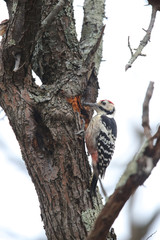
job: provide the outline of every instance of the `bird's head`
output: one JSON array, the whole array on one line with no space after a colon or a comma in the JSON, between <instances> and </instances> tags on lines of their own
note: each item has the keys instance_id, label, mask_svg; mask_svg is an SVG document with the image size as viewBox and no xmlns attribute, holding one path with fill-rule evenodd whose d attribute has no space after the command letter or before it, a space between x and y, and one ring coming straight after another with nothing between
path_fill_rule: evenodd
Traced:
<instances>
[{"instance_id":1,"label":"bird's head","mask_svg":"<svg viewBox=\"0 0 160 240\"><path fill-rule=\"evenodd\" d=\"M89 106L95 110L98 114L104 114L112 116L114 116L115 111L115 107L113 103L111 101L107 100L101 100L97 103L84 103L85 106Z\"/></svg>"}]
</instances>

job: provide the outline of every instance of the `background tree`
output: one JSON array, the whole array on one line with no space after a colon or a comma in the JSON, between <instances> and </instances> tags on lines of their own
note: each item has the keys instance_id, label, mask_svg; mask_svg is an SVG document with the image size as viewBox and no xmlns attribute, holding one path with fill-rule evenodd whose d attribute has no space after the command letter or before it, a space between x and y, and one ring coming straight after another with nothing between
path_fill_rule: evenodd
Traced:
<instances>
[{"instance_id":1,"label":"background tree","mask_svg":"<svg viewBox=\"0 0 160 240\"><path fill-rule=\"evenodd\" d=\"M48 175L48 168L46 171L46 166L41 167L43 166L42 162L44 152L47 151L47 157L50 161L51 165L49 165L49 170L52 170L53 165L52 164L52 159L51 155L53 155L53 151L52 146L56 147L53 149L58 149L56 153L59 155L60 151L59 148L63 146L58 143L61 143L62 141L61 137L57 138L57 130L53 129L53 122L55 123L54 124L58 130L58 134L62 132L62 136L66 136L66 132L66 130L68 134L70 132L64 123L65 122L62 118L63 114L61 115L58 111L58 118L57 115L57 110L55 114L55 110L53 114L53 109L56 110L56 105L58 108L57 101L56 103L57 100L59 105L59 102L62 107L63 105L62 103L65 96L69 102L70 103L72 103L72 106L75 111L80 111L80 109L82 110L81 114L86 115L87 114L84 110L80 105L79 98L79 94L85 101L87 96L90 97L90 92L94 97L96 93L93 94L94 89L92 83L93 85L94 79L96 83L96 81L95 74L98 68L98 65L96 61L92 59L96 53L97 50L101 39L101 36L103 32L103 27L99 28L99 34L96 32L95 36L97 36L97 38L94 43L91 47L91 49L85 48L85 41L81 45L81 49L83 49L83 60L80 58L80 59L78 57L78 63L79 65L81 59L82 63L83 63L80 72L78 71L77 71L76 58L78 56L73 55L71 59L72 59L74 63L73 66L70 61L68 61L70 55L66 50L64 46L65 51L61 54L59 55L60 57L60 62L55 61L54 63L57 63L53 66L55 67L61 71L64 70L65 74L66 74L67 71L69 75L66 75L67 77L63 78L62 77L63 74L57 77L61 78L61 83L58 85L53 82L48 82L51 80L47 79L48 83L44 81L47 77L46 75L43 80L44 71L49 71L47 67L50 66L49 62L53 60L50 59L47 65L46 62L50 58L50 54L48 57L49 50L53 48L54 42L53 38L52 46L49 46L49 49L44 47L46 55L46 58L41 59L43 55L43 47L41 50L42 51L38 58L39 63L38 61L39 68L37 67L37 69L35 65L35 70L37 74L41 75L42 82L46 85L50 86L49 87L43 86L43 89L40 89L32 83L31 79L29 79L30 73L25 72L27 68L26 67L26 63L28 67L29 61L26 57L26 61L22 60L24 57L22 49L25 50L21 47L19 46L23 42L22 46L24 47L25 45L23 41L24 39L25 31L22 31L23 32L22 37L19 41L18 39L18 48L14 49L15 45L15 43L11 43L14 41L9 41L8 44L5 41L3 51L4 60L8 60L5 56L5 50L7 54L11 53L13 57L13 63L13 67L11 71L11 65L6 68L7 70L8 68L8 73L9 75L9 70L13 76L8 80L13 80L14 80L14 84L16 84L12 93L15 93L16 97L18 100L20 105L17 107L20 107L13 110L17 110L17 115L16 115L16 111L12 114L18 116L20 120L20 115L22 115L24 120L27 122L28 120L33 124L28 124L27 129L28 131L28 127L31 128L27 135L22 135L28 137L24 140L29 139L29 142L34 144L32 149L29 150L29 153L33 152L33 148L37 147L41 149L42 151L38 156L41 161L40 163L39 161L40 167L39 164L37 169L35 165L36 161L32 162L34 168L30 170L31 172L31 176L33 174L35 169L38 174L42 174L42 178L39 179L37 184L40 190L38 191L42 193L42 189L41 184L42 182L44 188L44 175L46 178L46 173L48 178L47 181L51 183L53 181L58 183L57 175L52 178L53 171L51 175ZM51 14L46 13L45 20L42 17L42 25L40 29L35 37L36 40L41 41L40 39L43 34L46 34L44 33L44 29L48 28L50 24L55 18L54 14L58 12L60 10L64 10L62 7L64 6L62 1L60 4L56 5L51 13ZM55 139L53 143L53 141L49 142L49 141L46 143L43 137L44 131L42 131L43 127L44 127L44 123L48 122L48 120L51 122L47 123L47 128L51 127L51 132ZM59 29L59 25L57 24L54 29L56 30L56 29L60 30L60 32L58 31L60 38L61 36L60 40L64 43L64 39L68 41L68 39L71 40L71 39L67 38L68 34L66 36L66 31L64 35L62 34L63 30L64 29ZM80 127L81 126L81 122L79 116L80 114L77 115L77 114L71 111L72 115L73 113L73 119L74 117L77 121L77 130L75 127L74 131L76 132ZM81 79L80 83L82 86L80 85L82 90L81 94L76 93L80 90L75 90L75 81L77 84L79 78ZM16 81L19 77L19 73L21 78L23 72L25 77L26 82L23 82L23 86L21 89L21 85L20 83ZM71 43L69 46L67 43L67 48L68 46L73 50L74 48L75 50L76 42L73 37ZM52 108L51 115L46 112L45 110L47 110L50 101L52 102L53 106L49 106L49 107L51 111ZM72 75L73 79L72 79L68 77L72 71L76 73L75 75L77 76L77 72L79 77L73 77L74 73ZM50 136L46 128L45 130L45 136L48 140ZM67 184L63 182L63 194L67 188L66 189ZM7 89L6 93L8 89L8 84L4 81L4 77L3 79L3 83L5 82L5 87L3 90ZM56 48L56 52L52 58L53 59L57 58L58 54L57 53L57 49ZM69 115L69 118L66 123L70 123L72 122L72 118L71 119ZM43 68L40 63L44 61L45 63L45 67ZM30 110L32 113L29 117L29 118L30 119L26 118L29 112L30 114ZM19 129L18 137L20 133L21 132L19 128L15 126L15 128L17 128L17 133ZM66 10L65 14L65 17L63 23L65 23L66 19L70 19L66 17ZM96 64L95 65L95 70L93 73L93 67L92 63ZM71 30L73 26L69 25L66 26ZM52 186L47 186L47 190L49 189L51 191ZM75 142L75 134L71 135ZM93 21L94 17L92 15L92 21L91 25L93 24L94 26ZM41 43L36 49L37 50L39 51ZM60 199L66 195L62 194L59 199ZM25 141L25 149L27 146L27 141ZM67 110L63 111L66 113L71 112ZM19 66L19 60L23 62ZM31 122L32 116L35 122ZM21 9L19 7L23 7L18 5L17 9ZM9 38L10 29L7 34ZM32 157L35 161L36 155ZM78 137L79 142L81 140L82 142L82 139ZM64 106L66 110L66 100ZM65 127L64 131L60 131L62 130L64 126L65 126ZM51 148L46 150L46 146ZM28 170L29 168L31 163L29 164L28 162ZM66 179L68 180L68 176L66 173ZM28 6L32 6L30 5L29 4L26 8L28 11ZM19 100L20 100L24 103L22 105ZM33 60L35 56L35 52L33 55ZM56 80L56 77L55 73L54 71L54 76ZM88 26L88 19L86 20L87 24ZM14 27L16 27L15 22L13 26ZM30 44L29 40L26 44ZM33 48L32 50L31 48L31 56L32 54ZM77 50L73 53L77 54ZM65 64L61 64L64 60ZM85 92L86 87L86 85L88 90L86 91ZM18 93L19 91L21 95L17 95ZM67 53L68 53L67 58L65 58ZM85 50L86 52L88 49L88 53L87 51L85 56ZM36 59L33 63L33 67L35 61L36 63ZM18 92L17 93L16 88L18 88ZM7 96L12 96L9 94L7 94ZM69 165L67 159L67 166ZM20 22L23 23L19 20L18 26ZM36 133L35 138L33 135ZM62 171L62 175L65 175L63 172ZM20 29L19 33L22 33ZM85 32L89 33L89 30ZM93 37L89 39L95 39ZM34 45L30 47L32 48L35 45L33 44ZM13 73L13 69L15 72L17 73ZM27 92L25 88L25 87L27 87ZM90 99L94 101L96 99ZM43 105L43 111L41 108ZM26 111L25 113L25 109L29 109ZM67 137L66 137L65 142L66 143ZM21 147L23 153L23 149L21 145ZM47 191L46 190L47 195L49 195ZM8 40L13 40L12 38ZM61 121L59 121L59 117L61 120ZM66 152L68 153L70 149ZM69 184L72 182L70 180ZM34 25L35 29L37 28ZM72 89L72 92L69 91ZM60 160L64 160L65 159L60 159ZM59 15L57 16L59 19ZM46 47L50 44L46 43L48 44ZM64 45L62 43L62 45L60 47ZM13 81L10 81L9 85L10 83ZM29 94L27 93L29 90ZM47 95L46 97L46 93L47 91ZM3 99L3 103L5 102ZM21 121L21 125L23 125ZM44 150L43 146L45 146ZM54 171L55 175L56 171ZM55 201L55 199L53 200L51 201ZM62 120L61 125L60 123ZM30 156L28 157L31 157L31 153ZM49 205L48 203L47 208ZM26 20L28 20L27 17ZM61 21L61 24L63 25ZM4 97L4 95L1 96ZM24 104L23 108L22 106ZM67 144L67 148L68 150L68 148ZM55 167L54 170L56 170ZM43 173L44 170L44 174L41 173ZM74 183L77 184L77 182ZM8 4L9 6L9 1ZM43 13L45 12L44 10ZM61 12L58 13L60 14ZM31 17L30 15L29 18ZM72 66L69 65L71 64ZM22 72L20 71L23 70ZM84 79L85 76L85 81ZM11 87L10 90L11 92ZM50 89L53 88L52 90ZM57 99L58 96L58 101ZM78 102L78 107L77 105ZM67 107L69 106L68 104ZM33 107L32 111L31 110ZM26 152L25 155L26 157ZM57 161L60 162L59 160ZM68 169L71 170L73 169ZM33 180L33 175L32 178ZM71 180L72 178L69 179ZM63 126L62 125L63 122Z\"/></svg>"}]
</instances>

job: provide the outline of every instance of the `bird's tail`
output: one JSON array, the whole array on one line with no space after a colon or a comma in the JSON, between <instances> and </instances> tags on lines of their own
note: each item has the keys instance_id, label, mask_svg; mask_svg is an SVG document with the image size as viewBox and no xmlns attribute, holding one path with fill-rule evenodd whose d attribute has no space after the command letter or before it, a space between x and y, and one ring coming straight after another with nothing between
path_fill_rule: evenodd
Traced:
<instances>
[{"instance_id":1,"label":"bird's tail","mask_svg":"<svg viewBox=\"0 0 160 240\"><path fill-rule=\"evenodd\" d=\"M96 196L96 188L98 179L95 174L94 174L92 178L90 190L92 196Z\"/></svg>"},{"instance_id":2,"label":"bird's tail","mask_svg":"<svg viewBox=\"0 0 160 240\"><path fill-rule=\"evenodd\" d=\"M96 196L96 190L97 182L99 179L101 189L103 194L105 197L106 199L107 197L107 195L103 185L100 178L97 176L95 175L97 174L94 174L92 179L91 184L90 191L92 196Z\"/></svg>"}]
</instances>

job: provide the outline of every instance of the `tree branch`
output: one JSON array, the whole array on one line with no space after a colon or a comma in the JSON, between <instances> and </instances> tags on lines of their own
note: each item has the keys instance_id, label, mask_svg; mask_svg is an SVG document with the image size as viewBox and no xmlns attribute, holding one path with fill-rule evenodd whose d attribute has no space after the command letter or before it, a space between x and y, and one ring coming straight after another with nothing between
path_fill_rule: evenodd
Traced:
<instances>
[{"instance_id":1,"label":"tree branch","mask_svg":"<svg viewBox=\"0 0 160 240\"><path fill-rule=\"evenodd\" d=\"M59 1L55 7L54 5L54 7L47 17L42 21L42 28L44 28L48 25L52 23L56 18L58 14L62 9L66 3L67 2L63 0L59 0Z\"/></svg>"},{"instance_id":2,"label":"tree branch","mask_svg":"<svg viewBox=\"0 0 160 240\"><path fill-rule=\"evenodd\" d=\"M24 1L21 5L18 0L14 5L12 1L7 3L10 18L9 19L7 30L5 38L3 38L1 46L2 46L3 50L3 61L5 61L5 68L4 70L8 69L10 71L11 69L15 71L15 72L20 69L19 67L21 62L21 70L25 70L22 67L23 66L27 67L29 66L33 48L32 44L34 41L37 32L39 28L41 16L41 11L42 5L41 1L35 0L34 1L28 0L29 1ZM14 7L14 12L13 10ZM21 78L22 80L22 75Z\"/></svg>"},{"instance_id":3,"label":"tree branch","mask_svg":"<svg viewBox=\"0 0 160 240\"><path fill-rule=\"evenodd\" d=\"M138 57L139 56L145 56L142 53L143 48L148 44L148 41L150 41L151 33L154 26L155 21L156 17L157 9L156 7L152 6L152 11L150 23L148 29L147 28L146 34L142 40L143 41L140 41L139 47L137 49L134 54L133 53L132 55L133 51L131 51L129 43L128 45L131 52L131 58L128 62L125 67L125 71L126 71L129 69L127 68L131 68L133 63Z\"/></svg>"},{"instance_id":4,"label":"tree branch","mask_svg":"<svg viewBox=\"0 0 160 240\"><path fill-rule=\"evenodd\" d=\"M147 240L153 236L155 234L156 234L157 231L156 231L153 233L148 237L147 238L146 240Z\"/></svg>"},{"instance_id":5,"label":"tree branch","mask_svg":"<svg viewBox=\"0 0 160 240\"><path fill-rule=\"evenodd\" d=\"M84 16L82 29L80 43L80 47L83 54L84 58L87 58L88 55L92 50L98 41L100 35L102 31L103 25L103 20L105 13L105 0L96 1L94 0L85 0L84 5ZM96 72L97 74L101 60L102 54L102 41L101 41L96 52L95 57L94 55L94 60Z\"/></svg>"},{"instance_id":6,"label":"tree branch","mask_svg":"<svg viewBox=\"0 0 160 240\"><path fill-rule=\"evenodd\" d=\"M117 186L113 194L109 198L107 202L98 217L96 221L93 229L87 239L88 240L96 240L98 239L105 240L110 228L119 214L121 210L129 198L135 191L138 187L144 183L144 182L150 175L152 170L157 163L160 157L160 127L155 135L155 136L145 141L140 150L132 161L128 165ZM146 97L147 101L149 99L148 95L151 99L152 94L148 94L150 90L153 83L150 84L147 91ZM154 139L155 143L151 145L149 141L152 141L152 144ZM147 111L145 110L144 107L142 111ZM143 117L145 113L143 112Z\"/></svg>"},{"instance_id":7,"label":"tree branch","mask_svg":"<svg viewBox=\"0 0 160 240\"><path fill-rule=\"evenodd\" d=\"M150 129L151 131L149 123L149 103L153 93L154 86L154 82L150 82L147 90L143 105L143 110L142 121L142 125L144 129L144 134L147 138L147 139L151 138L151 134Z\"/></svg>"},{"instance_id":8,"label":"tree branch","mask_svg":"<svg viewBox=\"0 0 160 240\"><path fill-rule=\"evenodd\" d=\"M103 35L105 27L105 24L102 28L102 30L101 30L98 38L97 38L95 43L92 47L92 48L88 54L86 60L85 61L86 65L90 64L93 60L93 58L94 58L97 51L99 47L102 40Z\"/></svg>"},{"instance_id":9,"label":"tree branch","mask_svg":"<svg viewBox=\"0 0 160 240\"><path fill-rule=\"evenodd\" d=\"M133 51L131 47L130 41L130 37L128 35L128 46L131 53L132 58L133 56Z\"/></svg>"}]
</instances>

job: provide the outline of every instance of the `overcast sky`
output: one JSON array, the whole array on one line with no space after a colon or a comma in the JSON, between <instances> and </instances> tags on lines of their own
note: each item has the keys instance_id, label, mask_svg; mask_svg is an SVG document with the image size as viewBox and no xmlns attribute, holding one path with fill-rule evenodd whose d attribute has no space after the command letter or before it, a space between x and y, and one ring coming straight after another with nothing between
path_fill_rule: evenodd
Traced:
<instances>
[{"instance_id":1,"label":"overcast sky","mask_svg":"<svg viewBox=\"0 0 160 240\"><path fill-rule=\"evenodd\" d=\"M149 25L151 10L151 6L145 6L146 0L126 0L116 1L108 0L106 3L106 15L108 19L103 21L106 25L104 38L103 57L103 61L101 65L99 76L100 87L98 99L108 99L114 102L116 107L116 119L118 127L118 136L116 144L116 150L112 162L107 170L104 182L106 190L110 195L114 190L114 188L124 170L127 163L134 155L140 146L136 130L142 131L141 122L142 106L147 87L150 81L155 81L155 87L150 106L150 121L153 133L155 132L160 121L160 109L159 105L160 101L160 36L159 32L160 20L160 15L158 12L154 29L151 37L151 41L143 51L147 56L138 58L131 68L127 72L123 71L130 57L130 52L127 46L127 39L129 35L132 48L137 48L145 33L142 28L146 29ZM0 189L1 193L0 204L0 239L5 240L12 240L16 239L23 240L31 240L42 233L42 224L40 218L39 205L35 191L30 179L26 174L8 160L15 154L20 159L20 151L18 145L6 119L0 122L0 137L5 140L9 148L5 154L0 141ZM157 184L160 180L159 171L160 173L160 163L149 178L145 183L145 187L140 187L136 194L137 196L136 204L134 208L134 220L141 223L148 219L159 206L160 200L160 192L159 187L157 190ZM114 225L119 240L126 240L130 239L130 235L126 232L128 217L126 214L129 204L127 204ZM75 12L77 27L79 33L83 15L83 1L79 0L75 0ZM157 231L150 240L156 240L160 239L160 219L150 230L149 235ZM8 17L4 7L4 1L0 1L0 22ZM13 234L10 237L8 231Z\"/></svg>"}]
</instances>

